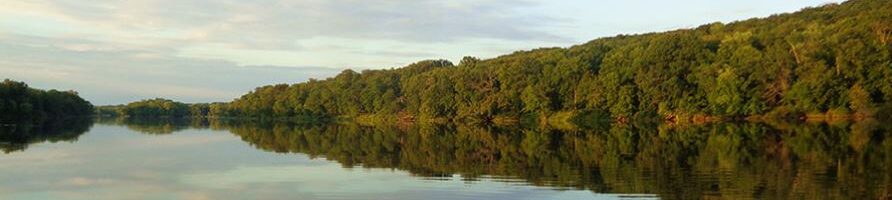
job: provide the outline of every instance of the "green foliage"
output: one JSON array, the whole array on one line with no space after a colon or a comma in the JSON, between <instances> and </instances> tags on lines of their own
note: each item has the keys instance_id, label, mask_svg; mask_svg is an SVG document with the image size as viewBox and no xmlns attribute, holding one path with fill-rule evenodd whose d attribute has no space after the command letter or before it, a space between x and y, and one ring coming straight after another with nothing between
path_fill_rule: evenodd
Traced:
<instances>
[{"instance_id":1,"label":"green foliage","mask_svg":"<svg viewBox=\"0 0 892 200\"><path fill-rule=\"evenodd\" d=\"M190 117L217 117L233 115L234 112L229 109L225 103L202 103L188 104L166 99L157 98L155 99L148 99L130 103L126 105L120 105L98 106L96 110L97 115L104 117L167 117L171 118Z\"/></svg>"},{"instance_id":2,"label":"green foliage","mask_svg":"<svg viewBox=\"0 0 892 200\"><path fill-rule=\"evenodd\" d=\"M130 103L122 107L118 110L120 116L143 117L180 117L189 116L192 109L188 104L166 99L157 98L155 99L149 99Z\"/></svg>"},{"instance_id":3,"label":"green foliage","mask_svg":"<svg viewBox=\"0 0 892 200\"><path fill-rule=\"evenodd\" d=\"M568 48L546 48L524 51L485 60L465 56L456 67L446 60L426 60L398 69L355 71L347 70L332 78L290 85L283 84L261 87L210 113L234 116L263 117L296 117L327 118L370 114L414 116L416 120L441 119L460 119L490 120L497 116L513 118L567 111L579 113L598 113L607 111L612 119L648 116L675 118L679 116L707 116L730 117L761 116L801 117L801 113L826 113L834 109L834 115L844 115L839 108L847 108L860 115L870 115L892 103L892 11L892 1L872 0L852 0L844 3L804 9L796 13L776 15L767 18L746 20L728 24L714 23L691 29L636 35L624 35L599 39Z\"/></svg>"},{"instance_id":4,"label":"green foliage","mask_svg":"<svg viewBox=\"0 0 892 200\"><path fill-rule=\"evenodd\" d=\"M211 104L205 103L198 103L196 104L189 104L189 114L194 117L204 117L209 115L210 113Z\"/></svg>"},{"instance_id":5,"label":"green foliage","mask_svg":"<svg viewBox=\"0 0 892 200\"><path fill-rule=\"evenodd\" d=\"M27 84L6 79L0 85L0 124L9 123L39 123L48 120L59 119L80 116L88 116L93 114L93 105L87 101L78 96L77 92L72 91L42 90L30 88Z\"/></svg>"},{"instance_id":6,"label":"green foliage","mask_svg":"<svg viewBox=\"0 0 892 200\"><path fill-rule=\"evenodd\" d=\"M96 106L95 109L95 114L101 117L113 117L120 116L120 110L124 108L126 106L124 105L104 105L102 106Z\"/></svg>"}]
</instances>

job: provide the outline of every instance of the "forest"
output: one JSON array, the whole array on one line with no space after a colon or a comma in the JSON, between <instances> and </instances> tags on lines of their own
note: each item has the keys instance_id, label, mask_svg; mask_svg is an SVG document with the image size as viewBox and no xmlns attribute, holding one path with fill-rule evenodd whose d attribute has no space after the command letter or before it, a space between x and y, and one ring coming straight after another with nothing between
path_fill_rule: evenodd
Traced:
<instances>
[{"instance_id":1,"label":"forest","mask_svg":"<svg viewBox=\"0 0 892 200\"><path fill-rule=\"evenodd\" d=\"M98 106L95 111L97 115L104 117L167 117L171 118L194 117L202 117L207 116L210 106L215 104L200 103L188 104L168 99L158 98L153 99L148 99L132 102L125 105L118 105Z\"/></svg>"},{"instance_id":2,"label":"forest","mask_svg":"<svg viewBox=\"0 0 892 200\"><path fill-rule=\"evenodd\" d=\"M88 116L93 114L93 105L79 96L77 92L71 91L45 90L31 88L23 82L19 82L6 79L0 85L0 115L0 124L9 123L43 123L44 121L61 119L82 116Z\"/></svg>"},{"instance_id":3,"label":"forest","mask_svg":"<svg viewBox=\"0 0 892 200\"><path fill-rule=\"evenodd\" d=\"M556 117L598 117L622 121L637 118L651 118L677 122L719 119L744 119L863 118L888 116L892 107L892 0L852 0L839 4L829 4L796 12L727 23L711 23L694 28L663 32L602 38L566 48L544 48L518 52L489 59L465 57L457 65L447 60L425 60L404 67L380 70L344 71L334 77L294 84L282 84L259 87L229 103L208 105L208 116L233 116L263 118L284 118L289 117L323 119L345 117L389 118L410 121L508 121L527 118L545 120Z\"/></svg>"}]
</instances>

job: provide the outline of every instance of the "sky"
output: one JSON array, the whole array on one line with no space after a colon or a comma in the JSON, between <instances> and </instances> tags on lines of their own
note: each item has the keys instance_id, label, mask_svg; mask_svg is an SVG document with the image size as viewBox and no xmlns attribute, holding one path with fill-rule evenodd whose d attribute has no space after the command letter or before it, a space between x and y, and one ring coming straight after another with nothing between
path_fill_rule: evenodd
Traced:
<instances>
[{"instance_id":1,"label":"sky","mask_svg":"<svg viewBox=\"0 0 892 200\"><path fill-rule=\"evenodd\" d=\"M488 58L517 51L545 47L566 47L602 37L690 28L713 22L729 22L795 11L842 0L684 0L666 1L644 0L396 0L215 0L113 0L95 1L73 0L0 0L0 79L23 81L33 87L45 89L74 90L95 105L121 104L142 99L161 97L190 103L230 101L260 86L279 83L300 83L310 78L323 79L346 69L358 70L401 67L424 59L446 59L457 63L463 55Z\"/></svg>"}]
</instances>

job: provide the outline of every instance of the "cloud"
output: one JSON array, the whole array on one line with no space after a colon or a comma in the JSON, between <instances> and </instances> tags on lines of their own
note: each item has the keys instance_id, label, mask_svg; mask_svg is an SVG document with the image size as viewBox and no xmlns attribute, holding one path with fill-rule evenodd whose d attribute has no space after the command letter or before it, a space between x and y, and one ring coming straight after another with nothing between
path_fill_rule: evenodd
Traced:
<instances>
[{"instance_id":1,"label":"cloud","mask_svg":"<svg viewBox=\"0 0 892 200\"><path fill-rule=\"evenodd\" d=\"M361 39L382 39L415 42L449 42L472 38L549 41L566 39L537 28L560 22L545 15L517 11L518 9L536 6L532 1L485 0L481 1L398 0L386 1L330 0L272 1L229 0L209 2L201 0L163 0L107 1L89 4L71 0L39 0L12 3L0 11L7 13L17 13L20 17L37 16L79 28L89 27L94 30L76 30L83 36L97 36L112 40L121 40L133 37L191 43L220 44L235 48L302 50L298 42L318 37L327 37Z\"/></svg>"},{"instance_id":2,"label":"cloud","mask_svg":"<svg viewBox=\"0 0 892 200\"><path fill-rule=\"evenodd\" d=\"M63 180L59 181L58 185L66 186L85 187L98 187L102 185L107 185L114 184L116 181L110 179L100 178L73 177L69 178L67 178Z\"/></svg>"},{"instance_id":3,"label":"cloud","mask_svg":"<svg viewBox=\"0 0 892 200\"><path fill-rule=\"evenodd\" d=\"M532 1L484 0L480 1L398 0L382 1L336 0L263 1L241 0L204 1L200 0L117 0L86 3L76 0L34 0L4 2L0 9L0 53L5 56L0 60L0 78L12 78L46 88L75 89L95 104L114 104L146 98L163 97L191 102L228 101L260 85L285 82L291 83L333 75L344 68L360 69L398 67L421 59L460 58L475 44L488 56L509 51L491 51L493 41L501 46L535 45L529 41L551 42L565 40L563 36L553 34L541 28L560 22L544 15L521 11L540 5ZM271 68L254 66L281 66Z\"/></svg>"},{"instance_id":4,"label":"cloud","mask_svg":"<svg viewBox=\"0 0 892 200\"><path fill-rule=\"evenodd\" d=\"M566 46L613 34L657 31L711 22L752 17L793 10L825 0L811 0L781 3L768 0L717 3L705 0L692 0L668 3L643 0L625 1L589 1L579 0L557 1L531 0L396 0L376 1L354 0L117 0L85 2L80 0L30 0L3 2L0 10L0 78L12 78L47 88L75 89L95 104L113 104L153 97L167 97L189 102L228 101L258 86L275 83L291 83L333 75L345 68L362 69L399 67L423 59L449 59L456 61L465 55L487 58L519 50L543 47ZM686 4L678 9L664 9L679 4Z\"/></svg>"},{"instance_id":5,"label":"cloud","mask_svg":"<svg viewBox=\"0 0 892 200\"><path fill-rule=\"evenodd\" d=\"M0 35L0 53L6 56L0 60L0 72L4 77L28 82L35 86L67 90L74 89L96 104L116 104L145 98L164 97L190 102L228 101L258 86L276 83L292 83L304 81L312 77L322 77L335 74L342 69L315 67L261 67L243 66L227 61L178 57L168 52L147 50L132 50L77 40L67 39L43 38L30 36ZM43 45L32 43L32 41L44 41Z\"/></svg>"}]
</instances>

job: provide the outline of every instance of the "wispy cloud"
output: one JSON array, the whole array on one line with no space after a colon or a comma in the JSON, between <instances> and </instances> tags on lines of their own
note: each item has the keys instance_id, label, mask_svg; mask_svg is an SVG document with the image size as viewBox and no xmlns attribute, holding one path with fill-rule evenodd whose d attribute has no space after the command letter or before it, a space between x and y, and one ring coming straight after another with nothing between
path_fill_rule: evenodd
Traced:
<instances>
[{"instance_id":1,"label":"wispy cloud","mask_svg":"<svg viewBox=\"0 0 892 200\"><path fill-rule=\"evenodd\" d=\"M488 40L524 42L535 41L553 42L568 39L539 28L559 22L547 16L517 10L538 5L531 1L486 0L482 1L395 0L391 1L326 0L273 1L227 0L210 2L202 0L140 0L89 2L70 0L5 1L0 8L0 51L4 56L0 61L0 71L5 77L27 81L39 86L76 89L98 104L118 103L157 96L180 99L186 101L227 101L259 85L281 82L299 82L311 77L319 78L333 74L343 68L395 67L421 59L459 57L457 53L446 53L461 41ZM253 68L251 66L284 66L276 68Z\"/></svg>"},{"instance_id":2,"label":"wispy cloud","mask_svg":"<svg viewBox=\"0 0 892 200\"><path fill-rule=\"evenodd\" d=\"M394 0L390 1L332 0L272 1L229 0L209 2L201 0L175 0L106 1L94 3L64 0L36 0L10 3L0 10L7 17L39 19L34 22L61 24L70 27L69 33L56 33L52 35L69 35L118 42L136 38L156 44L173 42L181 45L200 44L220 44L232 48L287 50L306 50L298 42L319 37L327 37L361 39L383 39L414 42L450 42L463 39L480 38L511 40L562 40L567 38L536 28L560 22L545 15L518 11L517 9L537 5L530 1L487 0L483 1ZM43 27L25 31L53 31Z\"/></svg>"},{"instance_id":3,"label":"wispy cloud","mask_svg":"<svg viewBox=\"0 0 892 200\"><path fill-rule=\"evenodd\" d=\"M178 57L169 53L146 50L124 50L113 47L98 47L92 43L75 40L22 36L0 35L0 54L6 55L0 62L0 73L7 78L37 82L37 86L64 89L76 89L83 95L99 104L111 104L155 97L166 97L191 102L228 101L260 85L278 83L290 83L303 81L311 77L327 76L337 73L341 69L316 67L264 67L242 66L229 61ZM34 40L45 41L46 45L33 44Z\"/></svg>"},{"instance_id":4,"label":"wispy cloud","mask_svg":"<svg viewBox=\"0 0 892 200\"><path fill-rule=\"evenodd\" d=\"M36 86L78 90L96 104L122 103L143 98L165 97L188 101L227 101L259 85L283 82L296 82L333 75L343 68L384 68L397 67L423 59L442 58L456 60L467 55L487 58L517 50L553 46L566 46L611 34L657 31L717 21L725 21L792 11L805 6L815 6L830 0L777 1L767 0L716 3L708 0L661 2L642 0L623 1L467 0L397 0L377 1L355 0L218 0L118 0L85 2L80 0L26 0L0 2L0 77L26 81ZM273 68L252 66L282 66Z\"/></svg>"}]
</instances>

